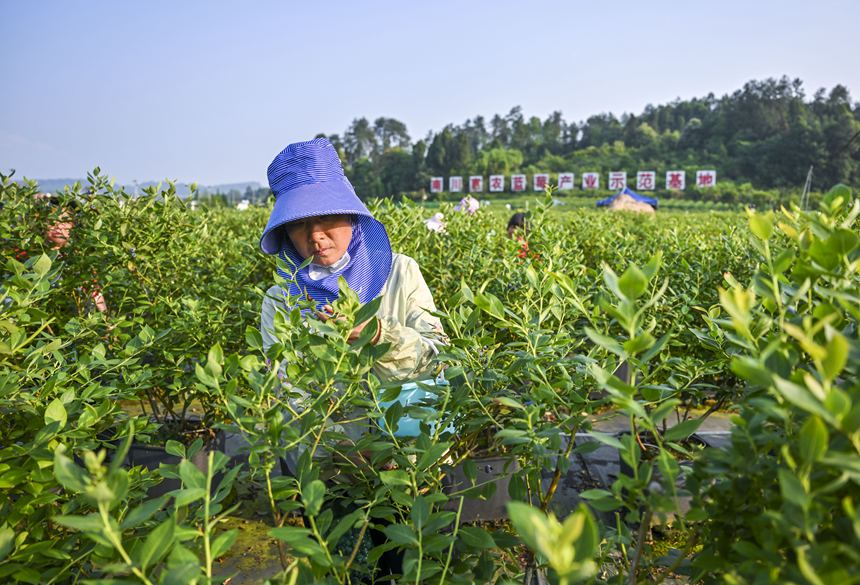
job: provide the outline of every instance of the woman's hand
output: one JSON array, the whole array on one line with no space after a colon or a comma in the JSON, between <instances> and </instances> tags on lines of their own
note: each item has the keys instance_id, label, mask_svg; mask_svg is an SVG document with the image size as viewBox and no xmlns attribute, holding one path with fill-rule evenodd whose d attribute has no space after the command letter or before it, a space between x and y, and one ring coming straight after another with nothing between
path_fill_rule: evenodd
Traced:
<instances>
[{"instance_id":1,"label":"woman's hand","mask_svg":"<svg viewBox=\"0 0 860 585\"><path fill-rule=\"evenodd\" d=\"M333 308L329 305L324 305L323 310L317 313L318 317L324 322L330 319L338 320L343 318L334 314ZM370 319L356 326L350 333L348 339L348 343L353 343L358 340L361 333L370 321ZM373 346L378 342L381 335L381 328L379 328L371 342Z\"/></svg>"},{"instance_id":2,"label":"woman's hand","mask_svg":"<svg viewBox=\"0 0 860 585\"><path fill-rule=\"evenodd\" d=\"M94 289L90 295L95 307L98 311L103 313L107 312L107 305L104 297L102 293L99 289Z\"/></svg>"}]
</instances>

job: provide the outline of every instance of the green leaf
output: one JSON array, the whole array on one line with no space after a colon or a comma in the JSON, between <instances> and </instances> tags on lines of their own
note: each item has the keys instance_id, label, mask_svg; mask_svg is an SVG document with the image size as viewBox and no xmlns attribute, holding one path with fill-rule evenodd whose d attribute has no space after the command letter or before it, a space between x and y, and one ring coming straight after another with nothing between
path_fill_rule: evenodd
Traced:
<instances>
[{"instance_id":1,"label":"green leaf","mask_svg":"<svg viewBox=\"0 0 860 585\"><path fill-rule=\"evenodd\" d=\"M501 440L502 444L507 445L511 445L528 444L532 442L532 440L528 435L527 431L521 429L509 428L504 428L496 433L495 438Z\"/></svg>"},{"instance_id":2,"label":"green leaf","mask_svg":"<svg viewBox=\"0 0 860 585\"><path fill-rule=\"evenodd\" d=\"M839 228L830 235L825 242L825 246L830 253L842 256L849 256L860 244L860 236L851 230L843 228Z\"/></svg>"},{"instance_id":3,"label":"green leaf","mask_svg":"<svg viewBox=\"0 0 860 585\"><path fill-rule=\"evenodd\" d=\"M86 482L87 476L84 470L78 466L68 457L64 455L65 449L64 445L58 445L55 451L54 464L54 475L58 482L69 491L78 492L82 492L86 487Z\"/></svg>"},{"instance_id":4,"label":"green leaf","mask_svg":"<svg viewBox=\"0 0 860 585\"><path fill-rule=\"evenodd\" d=\"M417 469L423 471L437 464L442 456L447 452L450 447L450 442L441 442L432 445L426 449L419 459L416 465Z\"/></svg>"},{"instance_id":5,"label":"green leaf","mask_svg":"<svg viewBox=\"0 0 860 585\"><path fill-rule=\"evenodd\" d=\"M263 346L262 336L259 330L249 325L246 329L245 336L246 342L251 349L257 350L261 350Z\"/></svg>"},{"instance_id":6,"label":"green leaf","mask_svg":"<svg viewBox=\"0 0 860 585\"><path fill-rule=\"evenodd\" d=\"M406 472L402 470L391 470L389 471L382 471L379 475L380 479L384 485L392 486L396 486L400 485L405 486L411 486L411 482Z\"/></svg>"},{"instance_id":7,"label":"green leaf","mask_svg":"<svg viewBox=\"0 0 860 585\"><path fill-rule=\"evenodd\" d=\"M822 199L822 202L828 207L832 206L837 200L841 200L842 202L849 201L852 196L852 192L851 188L844 184L840 183L831 188Z\"/></svg>"},{"instance_id":8,"label":"green leaf","mask_svg":"<svg viewBox=\"0 0 860 585\"><path fill-rule=\"evenodd\" d=\"M8 555L11 551L14 543L15 532L5 524L0 527L0 562L2 562Z\"/></svg>"},{"instance_id":9,"label":"green leaf","mask_svg":"<svg viewBox=\"0 0 860 585\"><path fill-rule=\"evenodd\" d=\"M650 414L650 418L655 424L660 422L667 418L669 414L673 412L681 403L681 401L677 399L668 399L660 402L659 406L653 409Z\"/></svg>"},{"instance_id":10,"label":"green leaf","mask_svg":"<svg viewBox=\"0 0 860 585\"><path fill-rule=\"evenodd\" d=\"M491 549L496 548L496 544L491 535L485 529L475 526L461 526L458 532L458 536L466 545L476 549Z\"/></svg>"},{"instance_id":11,"label":"green leaf","mask_svg":"<svg viewBox=\"0 0 860 585\"><path fill-rule=\"evenodd\" d=\"M353 344L353 348L362 348L369 344L376 336L381 326L381 324L378 318L371 317L366 326L361 331L357 340Z\"/></svg>"},{"instance_id":12,"label":"green leaf","mask_svg":"<svg viewBox=\"0 0 860 585\"><path fill-rule=\"evenodd\" d=\"M176 456L182 459L186 458L186 451L184 445L178 441L174 440L167 440L165 446L165 450L168 454Z\"/></svg>"},{"instance_id":13,"label":"green leaf","mask_svg":"<svg viewBox=\"0 0 860 585\"><path fill-rule=\"evenodd\" d=\"M606 490L602 489L598 489L591 489L581 492L579 495L582 499L589 500L604 498L608 497L612 497L612 493Z\"/></svg>"},{"instance_id":14,"label":"green leaf","mask_svg":"<svg viewBox=\"0 0 860 585\"><path fill-rule=\"evenodd\" d=\"M738 332L745 337L751 337L750 326L752 317L751 313L756 301L755 293L753 289L745 289L738 287L734 287L728 290L720 288L718 290L721 305L731 317L732 324Z\"/></svg>"},{"instance_id":15,"label":"green leaf","mask_svg":"<svg viewBox=\"0 0 860 585\"><path fill-rule=\"evenodd\" d=\"M842 389L833 386L825 398L824 405L827 410L832 414L835 420L841 420L848 415L852 407L852 402L848 395Z\"/></svg>"},{"instance_id":16,"label":"green leaf","mask_svg":"<svg viewBox=\"0 0 860 585\"><path fill-rule=\"evenodd\" d=\"M32 585L39 585L45 582L41 573L29 567L24 567L19 564L17 565L13 564L3 572L7 574L11 572L12 582L18 583L19 582L28 583ZM118 585L133 585L127 582Z\"/></svg>"},{"instance_id":17,"label":"green leaf","mask_svg":"<svg viewBox=\"0 0 860 585\"><path fill-rule=\"evenodd\" d=\"M778 471L778 476L782 495L788 501L805 509L809 505L810 501L800 480L788 470L781 467Z\"/></svg>"},{"instance_id":18,"label":"green leaf","mask_svg":"<svg viewBox=\"0 0 860 585\"><path fill-rule=\"evenodd\" d=\"M834 331L832 337L828 343L826 349L826 354L822 362L823 373L828 381L831 381L837 377L846 365L849 352L849 346L847 341L841 333Z\"/></svg>"},{"instance_id":19,"label":"green leaf","mask_svg":"<svg viewBox=\"0 0 860 585\"><path fill-rule=\"evenodd\" d=\"M626 341L623 346L624 351L628 354L634 356L652 347L655 341L654 337L646 331L644 331L633 338Z\"/></svg>"},{"instance_id":20,"label":"green leaf","mask_svg":"<svg viewBox=\"0 0 860 585\"><path fill-rule=\"evenodd\" d=\"M774 375L773 381L775 386L781 395L787 400L802 409L812 414L816 414L829 423L833 424L834 420L832 416L829 412L812 394L808 389L792 382Z\"/></svg>"},{"instance_id":21,"label":"green leaf","mask_svg":"<svg viewBox=\"0 0 860 585\"><path fill-rule=\"evenodd\" d=\"M127 422L127 432L122 442L114 455L109 467L109 471L111 475L117 475L122 465L126 462L127 456L131 446L135 432L135 423L133 418Z\"/></svg>"},{"instance_id":22,"label":"green leaf","mask_svg":"<svg viewBox=\"0 0 860 585\"><path fill-rule=\"evenodd\" d=\"M362 518L362 514L361 510L356 510L341 519L329 533L326 537L326 540L330 548L336 547L341 537Z\"/></svg>"},{"instance_id":23,"label":"green leaf","mask_svg":"<svg viewBox=\"0 0 860 585\"><path fill-rule=\"evenodd\" d=\"M476 306L483 311L493 317L500 320L504 319L504 306L500 300L495 296L489 293L485 293L476 295L474 302Z\"/></svg>"},{"instance_id":24,"label":"green leaf","mask_svg":"<svg viewBox=\"0 0 860 585\"><path fill-rule=\"evenodd\" d=\"M205 488L206 484L206 477L194 463L186 459L180 462L179 467L179 474L185 487L194 488Z\"/></svg>"},{"instance_id":25,"label":"green leaf","mask_svg":"<svg viewBox=\"0 0 860 585\"><path fill-rule=\"evenodd\" d=\"M639 356L639 360L642 364L646 364L657 355L658 355L667 342L672 338L672 332L665 334L658 339L646 352Z\"/></svg>"},{"instance_id":26,"label":"green leaf","mask_svg":"<svg viewBox=\"0 0 860 585\"><path fill-rule=\"evenodd\" d=\"M381 295L371 301L361 306L357 312L355 318L355 324L358 325L368 321L377 314L383 298Z\"/></svg>"},{"instance_id":27,"label":"green leaf","mask_svg":"<svg viewBox=\"0 0 860 585\"><path fill-rule=\"evenodd\" d=\"M524 406L519 402L511 398L504 396L500 396L493 399L493 401L497 403L512 409L523 410Z\"/></svg>"},{"instance_id":28,"label":"green leaf","mask_svg":"<svg viewBox=\"0 0 860 585\"><path fill-rule=\"evenodd\" d=\"M224 360L223 351L219 343L215 343L210 349L207 356L206 371L215 379L219 378L222 372L222 365Z\"/></svg>"},{"instance_id":29,"label":"green leaf","mask_svg":"<svg viewBox=\"0 0 860 585\"><path fill-rule=\"evenodd\" d=\"M317 338L312 340L308 347L312 354L318 359L324 362L335 363L339 360L340 354L322 338Z\"/></svg>"},{"instance_id":30,"label":"green leaf","mask_svg":"<svg viewBox=\"0 0 860 585\"><path fill-rule=\"evenodd\" d=\"M647 289L648 281L646 276L636 264L630 264L618 280L618 288L626 299L633 300L637 299L643 295Z\"/></svg>"},{"instance_id":31,"label":"green leaf","mask_svg":"<svg viewBox=\"0 0 860 585\"><path fill-rule=\"evenodd\" d=\"M430 504L424 496L419 495L415 497L410 516L415 527L416 531L422 531L430 514Z\"/></svg>"},{"instance_id":32,"label":"green leaf","mask_svg":"<svg viewBox=\"0 0 860 585\"><path fill-rule=\"evenodd\" d=\"M749 217L749 223L752 233L761 240L765 241L769 239L773 231L773 220L771 214L761 214L753 212L750 212Z\"/></svg>"},{"instance_id":33,"label":"green leaf","mask_svg":"<svg viewBox=\"0 0 860 585\"><path fill-rule=\"evenodd\" d=\"M642 268L642 272L649 281L656 275L662 263L663 251L659 250L651 256L646 264Z\"/></svg>"},{"instance_id":34,"label":"green leaf","mask_svg":"<svg viewBox=\"0 0 860 585\"><path fill-rule=\"evenodd\" d=\"M731 370L740 377L756 385L766 387L770 385L771 379L771 372L763 363L748 356L738 356L733 358L730 364Z\"/></svg>"},{"instance_id":35,"label":"green leaf","mask_svg":"<svg viewBox=\"0 0 860 585\"><path fill-rule=\"evenodd\" d=\"M695 419L690 419L677 424L668 429L664 435L664 440L671 442L675 442L684 440L697 431L705 419L703 418L699 418Z\"/></svg>"},{"instance_id":36,"label":"green leaf","mask_svg":"<svg viewBox=\"0 0 860 585\"><path fill-rule=\"evenodd\" d=\"M167 494L158 498L144 501L144 502L130 511L123 520L120 526L121 530L125 531L136 527L145 522L163 507L169 497Z\"/></svg>"},{"instance_id":37,"label":"green leaf","mask_svg":"<svg viewBox=\"0 0 860 585\"><path fill-rule=\"evenodd\" d=\"M801 428L799 435L799 448L802 460L809 465L821 458L827 451L829 440L828 431L826 427L819 417L813 415L809 417Z\"/></svg>"},{"instance_id":38,"label":"green leaf","mask_svg":"<svg viewBox=\"0 0 860 585\"><path fill-rule=\"evenodd\" d=\"M402 385L398 383L398 384L385 388L380 390L379 397L379 401L384 402L392 402L397 399L400 394L403 390Z\"/></svg>"},{"instance_id":39,"label":"green leaf","mask_svg":"<svg viewBox=\"0 0 860 585\"><path fill-rule=\"evenodd\" d=\"M169 551L173 545L175 526L175 519L170 517L152 531L147 538L142 546L136 550L137 561L143 571L146 571L147 567L157 564Z\"/></svg>"},{"instance_id":40,"label":"green leaf","mask_svg":"<svg viewBox=\"0 0 860 585\"><path fill-rule=\"evenodd\" d=\"M311 539L311 533L308 529L290 526L286 526L272 529L267 534L284 542L305 556L308 554L314 554L317 550L321 550L316 542Z\"/></svg>"},{"instance_id":41,"label":"green leaf","mask_svg":"<svg viewBox=\"0 0 860 585\"><path fill-rule=\"evenodd\" d=\"M616 510L622 506L624 502L614 496L610 497L602 498L587 501L589 506L590 506L599 512L611 512Z\"/></svg>"},{"instance_id":42,"label":"green leaf","mask_svg":"<svg viewBox=\"0 0 860 585\"><path fill-rule=\"evenodd\" d=\"M599 442L619 450L625 449L624 445L622 444L616 436L604 433L597 431L590 431L589 436L593 438Z\"/></svg>"},{"instance_id":43,"label":"green leaf","mask_svg":"<svg viewBox=\"0 0 860 585\"><path fill-rule=\"evenodd\" d=\"M619 342L612 338L602 334L586 326L584 330L586 334L593 343L617 355L622 356L625 354L624 350Z\"/></svg>"},{"instance_id":44,"label":"green leaf","mask_svg":"<svg viewBox=\"0 0 860 585\"><path fill-rule=\"evenodd\" d=\"M43 278L47 274L51 267L52 263L50 257L43 253L35 263L34 262L33 268L35 273Z\"/></svg>"},{"instance_id":45,"label":"green leaf","mask_svg":"<svg viewBox=\"0 0 860 585\"><path fill-rule=\"evenodd\" d=\"M786 271L790 267L794 260L796 253L794 249L789 248L782 251L774 261L774 265L773 270L775 274L780 274Z\"/></svg>"},{"instance_id":46,"label":"green leaf","mask_svg":"<svg viewBox=\"0 0 860 585\"><path fill-rule=\"evenodd\" d=\"M538 552L545 552L538 548L539 544L539 535L547 534L549 530L547 519L539 510L523 502L512 501L507 503L508 515L512 525L524 543L532 550Z\"/></svg>"},{"instance_id":47,"label":"green leaf","mask_svg":"<svg viewBox=\"0 0 860 585\"><path fill-rule=\"evenodd\" d=\"M565 520L562 526L562 535L563 546L568 547L572 544L575 551L577 561L592 561L599 552L600 537L598 527L590 511L584 504L580 503L578 509ZM580 567L582 571L590 572L597 567L593 565L591 569Z\"/></svg>"},{"instance_id":48,"label":"green leaf","mask_svg":"<svg viewBox=\"0 0 860 585\"><path fill-rule=\"evenodd\" d=\"M60 515L52 517L52 521L66 527L83 532L101 533L104 526L100 517L96 512L85 516L65 515Z\"/></svg>"},{"instance_id":49,"label":"green leaf","mask_svg":"<svg viewBox=\"0 0 860 585\"><path fill-rule=\"evenodd\" d=\"M403 524L393 524L385 527L384 530L385 535L393 542L399 545L408 545L417 544L418 541L416 536L411 527Z\"/></svg>"},{"instance_id":50,"label":"green leaf","mask_svg":"<svg viewBox=\"0 0 860 585\"><path fill-rule=\"evenodd\" d=\"M314 516L318 515L323 503L326 489L324 483L319 480L313 480L302 488L302 500L305 507L306 514L310 516Z\"/></svg>"},{"instance_id":51,"label":"green leaf","mask_svg":"<svg viewBox=\"0 0 860 585\"><path fill-rule=\"evenodd\" d=\"M797 558L797 564L800 571L804 577L808 580L811 585L826 585L826 581L819 576L816 572L813 563L810 562L807 556L807 552L811 546L808 545L795 547Z\"/></svg>"},{"instance_id":52,"label":"green leaf","mask_svg":"<svg viewBox=\"0 0 860 585\"><path fill-rule=\"evenodd\" d=\"M213 542L211 546L211 556L213 559L217 559L228 551L233 545L238 535L238 529L231 529L219 535Z\"/></svg>"},{"instance_id":53,"label":"green leaf","mask_svg":"<svg viewBox=\"0 0 860 585\"><path fill-rule=\"evenodd\" d=\"M199 562L184 562L175 566L171 561L170 565L171 567L161 581L162 585L186 585L189 583L195 582L195 578L201 574L201 566Z\"/></svg>"},{"instance_id":54,"label":"green leaf","mask_svg":"<svg viewBox=\"0 0 860 585\"><path fill-rule=\"evenodd\" d=\"M820 458L820 461L826 465L837 467L843 471L856 476L860 476L860 459L855 454L830 452Z\"/></svg>"},{"instance_id":55,"label":"green leaf","mask_svg":"<svg viewBox=\"0 0 860 585\"><path fill-rule=\"evenodd\" d=\"M58 421L60 430L66 425L67 419L67 412L63 403L59 398L55 398L47 407L44 414L44 420L46 425Z\"/></svg>"},{"instance_id":56,"label":"green leaf","mask_svg":"<svg viewBox=\"0 0 860 585\"><path fill-rule=\"evenodd\" d=\"M175 505L179 507L188 505L205 497L206 495L206 490L202 487L196 487L192 488L187 488L176 490L173 494L175 498Z\"/></svg>"},{"instance_id":57,"label":"green leaf","mask_svg":"<svg viewBox=\"0 0 860 585\"><path fill-rule=\"evenodd\" d=\"M603 276L604 282L609 290L618 298L622 300L625 298L624 293L620 290L618 282L618 277L616 274L608 265L604 264L603 267Z\"/></svg>"},{"instance_id":58,"label":"green leaf","mask_svg":"<svg viewBox=\"0 0 860 585\"><path fill-rule=\"evenodd\" d=\"M218 388L218 382L216 378L211 375L207 369L204 369L198 362L195 366L195 374L197 378L200 382L206 386L213 388Z\"/></svg>"}]
</instances>

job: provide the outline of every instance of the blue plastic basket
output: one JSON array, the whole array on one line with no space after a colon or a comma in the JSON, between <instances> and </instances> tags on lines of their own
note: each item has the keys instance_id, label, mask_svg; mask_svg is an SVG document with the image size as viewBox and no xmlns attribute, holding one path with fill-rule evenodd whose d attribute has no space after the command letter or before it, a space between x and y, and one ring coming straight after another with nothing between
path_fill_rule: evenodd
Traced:
<instances>
[{"instance_id":1,"label":"blue plastic basket","mask_svg":"<svg viewBox=\"0 0 860 585\"><path fill-rule=\"evenodd\" d=\"M448 382L441 376L433 380L424 380L417 383L411 382L402 385L400 393L393 401L380 401L380 406L385 410L397 401L404 407L420 404L423 407L436 412L432 405L439 396L423 387L436 387L447 386ZM407 414L398 419L394 433L394 437L414 437L420 435L420 420L412 417ZM383 431L389 432L387 423L384 416L378 418L377 423ZM455 428L450 424L443 432L455 433ZM435 423L431 423L431 432L435 432Z\"/></svg>"}]
</instances>

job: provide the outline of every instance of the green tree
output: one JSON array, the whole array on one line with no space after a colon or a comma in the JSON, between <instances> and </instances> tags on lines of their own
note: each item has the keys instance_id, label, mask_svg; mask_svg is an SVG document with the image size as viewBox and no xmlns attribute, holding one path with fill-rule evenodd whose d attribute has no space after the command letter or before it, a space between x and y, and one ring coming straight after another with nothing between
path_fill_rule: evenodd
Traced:
<instances>
[{"instance_id":1,"label":"green tree","mask_svg":"<svg viewBox=\"0 0 860 585\"><path fill-rule=\"evenodd\" d=\"M375 156L379 156L390 148L395 147L407 150L411 149L411 142L406 125L402 122L393 118L380 117L375 120L373 127Z\"/></svg>"},{"instance_id":2,"label":"green tree","mask_svg":"<svg viewBox=\"0 0 860 585\"><path fill-rule=\"evenodd\" d=\"M390 148L379 158L379 176L382 186L379 195L387 197L392 196L396 198L404 192L415 190L418 186L416 182L416 171L415 160L411 154L400 148Z\"/></svg>"},{"instance_id":3,"label":"green tree","mask_svg":"<svg viewBox=\"0 0 860 585\"><path fill-rule=\"evenodd\" d=\"M482 152L471 167L471 173L487 176L494 174L498 174L509 175L519 170L522 165L524 160L523 153L515 149L510 149L498 147Z\"/></svg>"},{"instance_id":4,"label":"green tree","mask_svg":"<svg viewBox=\"0 0 860 585\"><path fill-rule=\"evenodd\" d=\"M372 162L367 158L361 158L355 162L347 173L347 175L355 190L357 195L363 200L370 198L382 196L383 190L383 185L380 177Z\"/></svg>"},{"instance_id":5,"label":"green tree","mask_svg":"<svg viewBox=\"0 0 860 585\"><path fill-rule=\"evenodd\" d=\"M367 118L362 117L353 121L350 126L344 134L343 145L347 161L351 167L355 162L362 158L370 158L378 150L376 138L376 135Z\"/></svg>"}]
</instances>

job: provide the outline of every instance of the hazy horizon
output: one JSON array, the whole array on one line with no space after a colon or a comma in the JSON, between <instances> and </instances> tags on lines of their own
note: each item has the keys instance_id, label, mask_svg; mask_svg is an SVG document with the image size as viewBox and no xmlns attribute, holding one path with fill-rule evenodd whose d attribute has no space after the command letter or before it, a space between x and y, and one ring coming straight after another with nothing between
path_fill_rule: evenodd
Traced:
<instances>
[{"instance_id":1,"label":"hazy horizon","mask_svg":"<svg viewBox=\"0 0 860 585\"><path fill-rule=\"evenodd\" d=\"M856 101L860 95L860 71L841 39L850 39L860 6L852 2L820 1L813 12L798 2L725 2L716 9L703 5L677 7L668 2L573 6L558 2L536 2L526 11L511 1L482 6L443 2L406 8L387 1L366 7L345 3L323 6L291 6L267 1L239 8L223 2L154 3L131 5L102 2L7 3L0 29L0 60L8 81L0 98L0 168L33 178L78 178L97 165L121 183L169 178L208 185L256 181L265 186L265 170L274 155L290 142L309 139L320 132L342 134L354 118L394 117L405 123L413 140L478 115L504 114L518 104L526 117L560 111L569 122L603 112L639 113L646 105L734 92L751 79L786 76L802 79L808 97L820 87L846 86Z\"/></svg>"}]
</instances>

